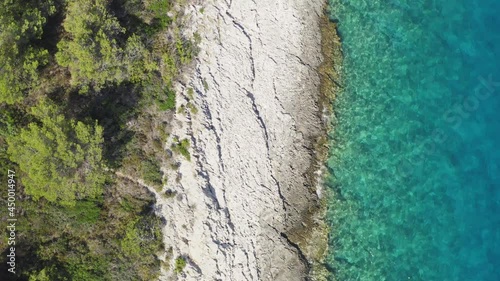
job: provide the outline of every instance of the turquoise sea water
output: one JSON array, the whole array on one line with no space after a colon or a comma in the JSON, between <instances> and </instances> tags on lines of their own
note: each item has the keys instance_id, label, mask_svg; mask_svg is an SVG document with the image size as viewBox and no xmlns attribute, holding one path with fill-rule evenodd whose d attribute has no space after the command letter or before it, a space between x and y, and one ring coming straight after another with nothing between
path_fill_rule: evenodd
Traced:
<instances>
[{"instance_id":1,"label":"turquoise sea water","mask_svg":"<svg viewBox=\"0 0 500 281\"><path fill-rule=\"evenodd\" d=\"M327 183L334 192L329 208L328 218L331 225L329 267L333 273L332 280L345 281L421 280L428 281L500 281L500 0L330 0L332 18L338 22L344 53L344 89L335 102L335 128L330 135L332 144L328 164L331 175Z\"/></svg>"}]
</instances>

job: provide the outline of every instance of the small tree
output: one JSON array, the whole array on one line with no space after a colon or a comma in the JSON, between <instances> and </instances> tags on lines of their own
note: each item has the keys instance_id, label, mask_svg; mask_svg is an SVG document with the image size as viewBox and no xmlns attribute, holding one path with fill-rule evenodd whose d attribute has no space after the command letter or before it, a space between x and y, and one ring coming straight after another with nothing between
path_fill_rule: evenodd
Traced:
<instances>
[{"instance_id":1,"label":"small tree","mask_svg":"<svg viewBox=\"0 0 500 281\"><path fill-rule=\"evenodd\" d=\"M103 128L96 124L92 125L87 125L83 123L65 119L63 115L58 113L55 106L46 102L42 102L31 111L39 119L41 123L31 123L25 128L21 129L19 135L7 137L9 158L14 162L18 163L21 171L25 174L23 178L26 193L32 196L36 200L43 197L49 201L68 206L74 205L76 199L95 198L102 193L102 186L105 179L102 161Z\"/></svg>"},{"instance_id":2,"label":"small tree","mask_svg":"<svg viewBox=\"0 0 500 281\"><path fill-rule=\"evenodd\" d=\"M55 8L52 1L48 1L0 1L0 103L5 102L9 104L13 104L22 101L26 94L26 90L30 88L32 84L37 82L38 78L37 69L48 62L48 51L41 48L32 46L33 41L41 39L43 27L46 22L46 18L55 12Z\"/></svg>"},{"instance_id":3,"label":"small tree","mask_svg":"<svg viewBox=\"0 0 500 281\"><path fill-rule=\"evenodd\" d=\"M64 67L68 67L72 77L72 84L81 88L81 92L86 92L91 87L97 90L104 86L111 84L119 84L127 80L137 82L142 79L142 75L145 71L157 68L148 57L148 53L138 36L133 35L129 37L125 44L120 45L119 42L124 35L125 30L120 24L117 18L109 12L107 7L109 0L80 0L69 2L67 14L63 26L69 35L59 42L56 57L57 62Z\"/></svg>"},{"instance_id":4,"label":"small tree","mask_svg":"<svg viewBox=\"0 0 500 281\"><path fill-rule=\"evenodd\" d=\"M183 257L177 257L175 261L175 266L174 271L177 273L182 273L187 264L186 261L187 260Z\"/></svg>"},{"instance_id":5,"label":"small tree","mask_svg":"<svg viewBox=\"0 0 500 281\"><path fill-rule=\"evenodd\" d=\"M117 19L108 13L106 5L107 1L99 0L95 1L87 0L71 1L68 5L67 15L63 25L69 36L58 43L58 47L59 51L56 55L57 62L62 66L69 68L72 78L72 83L81 87L84 92L90 85L97 89L109 82L121 82L123 79L121 73L121 68L122 60L121 56L122 50L118 45L115 37L124 32Z\"/></svg>"}]
</instances>

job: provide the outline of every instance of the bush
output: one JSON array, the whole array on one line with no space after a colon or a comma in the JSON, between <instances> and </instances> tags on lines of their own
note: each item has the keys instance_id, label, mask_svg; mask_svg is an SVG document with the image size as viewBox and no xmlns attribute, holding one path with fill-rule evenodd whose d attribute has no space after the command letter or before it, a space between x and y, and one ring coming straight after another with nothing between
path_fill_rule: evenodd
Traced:
<instances>
[{"instance_id":1,"label":"bush","mask_svg":"<svg viewBox=\"0 0 500 281\"><path fill-rule=\"evenodd\" d=\"M141 248L139 242L138 244L139 238L139 236L137 231L135 227L137 220L129 223L127 225L124 236L121 241L120 244L121 247L123 252L132 257L139 256L141 253Z\"/></svg>"},{"instance_id":2,"label":"bush","mask_svg":"<svg viewBox=\"0 0 500 281\"><path fill-rule=\"evenodd\" d=\"M205 91L206 93L209 89L208 83L205 78L204 80L203 78L202 83Z\"/></svg>"},{"instance_id":3,"label":"bush","mask_svg":"<svg viewBox=\"0 0 500 281\"><path fill-rule=\"evenodd\" d=\"M88 91L90 85L97 90L109 83L120 83L125 80L125 76L123 72L125 60L121 59L124 55L124 51L119 45L116 39L124 33L125 29L121 27L118 19L111 14L108 10L106 0L81 0L69 2L67 14L63 24L65 31L69 34L68 39L61 40L57 45L59 51L56 55L56 60L61 66L66 67L70 70L72 78L72 83L76 86L81 87L82 92Z\"/></svg>"},{"instance_id":4,"label":"bush","mask_svg":"<svg viewBox=\"0 0 500 281\"><path fill-rule=\"evenodd\" d=\"M165 97L161 97L157 102L159 109L163 111L174 109L176 108L176 103L175 98L176 96L174 91L168 88L165 91Z\"/></svg>"},{"instance_id":5,"label":"bush","mask_svg":"<svg viewBox=\"0 0 500 281\"><path fill-rule=\"evenodd\" d=\"M189 108L192 114L197 114L198 112L198 110L195 105L189 102L188 102L186 106L188 108Z\"/></svg>"},{"instance_id":6,"label":"bush","mask_svg":"<svg viewBox=\"0 0 500 281\"><path fill-rule=\"evenodd\" d=\"M71 218L74 219L74 222L79 225L85 224L89 225L94 224L98 221L101 212L101 208L95 203L91 201L77 201L75 206L69 207L65 209L66 214Z\"/></svg>"},{"instance_id":7,"label":"bush","mask_svg":"<svg viewBox=\"0 0 500 281\"><path fill-rule=\"evenodd\" d=\"M153 30L156 31L162 30L166 28L170 23L171 25L172 20L167 14L170 8L170 1L168 0L152 0L147 7L148 12L151 13L153 18L152 23Z\"/></svg>"},{"instance_id":8,"label":"bush","mask_svg":"<svg viewBox=\"0 0 500 281\"><path fill-rule=\"evenodd\" d=\"M161 186L163 182L162 180L163 176L163 171L162 173L160 165L157 161L151 160L147 160L143 162L142 161L141 167L142 177L145 182L150 185Z\"/></svg>"},{"instance_id":9,"label":"bush","mask_svg":"<svg viewBox=\"0 0 500 281\"><path fill-rule=\"evenodd\" d=\"M179 57L180 61L182 64L186 64L190 63L193 59L197 52L197 49L194 44L190 40L181 38L177 38L175 47L176 45L177 54Z\"/></svg>"},{"instance_id":10,"label":"bush","mask_svg":"<svg viewBox=\"0 0 500 281\"><path fill-rule=\"evenodd\" d=\"M174 271L177 273L181 273L183 271L187 264L186 261L186 259L182 257L177 257L175 261L175 266Z\"/></svg>"},{"instance_id":11,"label":"bush","mask_svg":"<svg viewBox=\"0 0 500 281\"><path fill-rule=\"evenodd\" d=\"M39 68L48 63L49 57L49 52L35 43L42 38L43 32L43 28L46 23L49 16L53 15L55 11L54 2L50 0L46 1L4 1L0 2L0 58L1 65L0 70L0 103L4 103L12 104L22 102L31 86L37 83L39 78Z\"/></svg>"},{"instance_id":12,"label":"bush","mask_svg":"<svg viewBox=\"0 0 500 281\"><path fill-rule=\"evenodd\" d=\"M92 125L87 125L81 122L67 119L61 114L56 106L48 102L41 102L38 106L33 108L32 113L39 121L31 123L25 128L21 129L18 135L9 136L7 140L9 145L8 152L11 161L18 163L21 171L25 174L23 181L25 188L25 192L36 200L44 198L51 202L69 206L75 205L76 199L96 198L102 193L102 189L105 179L105 169L102 158L103 129L96 122Z\"/></svg>"},{"instance_id":13,"label":"bush","mask_svg":"<svg viewBox=\"0 0 500 281\"><path fill-rule=\"evenodd\" d=\"M194 92L193 87L192 89L191 87L187 89L187 96L189 101L193 100L194 96Z\"/></svg>"},{"instance_id":14,"label":"bush","mask_svg":"<svg viewBox=\"0 0 500 281\"><path fill-rule=\"evenodd\" d=\"M188 139L184 139L180 141L177 140L175 143L173 143L171 147L173 151L182 155L189 161L191 160L189 151L190 143Z\"/></svg>"}]
</instances>

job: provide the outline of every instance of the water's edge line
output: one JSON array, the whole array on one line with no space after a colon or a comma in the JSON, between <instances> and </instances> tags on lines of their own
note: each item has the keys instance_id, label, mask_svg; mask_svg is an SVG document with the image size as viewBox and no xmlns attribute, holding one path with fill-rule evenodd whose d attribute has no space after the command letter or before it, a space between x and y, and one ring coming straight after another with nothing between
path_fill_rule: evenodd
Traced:
<instances>
[{"instance_id":1,"label":"water's edge line","mask_svg":"<svg viewBox=\"0 0 500 281\"><path fill-rule=\"evenodd\" d=\"M323 125L319 136L313 141L315 156L308 169L308 173L307 177L312 180L311 186L316 187L318 201L316 206L311 206L312 212L303 220L309 225L314 225L310 228L303 228L305 232L297 231L290 234L291 240L295 242L308 259L309 265L308 280L317 281L323 281L328 279L331 274L328 270L325 261L328 251L332 251L328 247L328 236L330 231L326 219L327 205L331 195L325 184L325 180L328 175L326 163L329 155L329 135L333 128L334 120L332 120L334 115L333 102L335 98L342 88L342 80L341 73L343 58L340 38L337 31L337 24L330 20L328 12L329 4L326 0L322 9L322 13L318 19L318 24L320 28L322 61L316 70L320 78L320 82L318 91L319 97L318 101L319 109L318 114L320 115Z\"/></svg>"}]
</instances>

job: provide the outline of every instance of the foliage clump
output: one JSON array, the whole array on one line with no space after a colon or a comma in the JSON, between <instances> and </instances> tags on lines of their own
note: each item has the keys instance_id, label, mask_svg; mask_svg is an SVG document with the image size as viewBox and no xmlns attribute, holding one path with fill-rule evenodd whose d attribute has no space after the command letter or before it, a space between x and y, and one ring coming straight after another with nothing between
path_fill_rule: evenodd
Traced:
<instances>
[{"instance_id":1,"label":"foliage clump","mask_svg":"<svg viewBox=\"0 0 500 281\"><path fill-rule=\"evenodd\" d=\"M190 111L192 114L196 114L198 113L198 109L193 103L189 102L186 105L186 107L190 109Z\"/></svg>"},{"instance_id":2,"label":"foliage clump","mask_svg":"<svg viewBox=\"0 0 500 281\"><path fill-rule=\"evenodd\" d=\"M48 63L49 55L48 51L34 43L41 38L44 24L47 22L47 17L55 13L55 7L53 1L0 1L0 8L0 103L14 104L22 101L26 95L25 91L37 83L39 77L38 68Z\"/></svg>"},{"instance_id":3,"label":"foliage clump","mask_svg":"<svg viewBox=\"0 0 500 281\"><path fill-rule=\"evenodd\" d=\"M176 102L175 98L176 96L174 91L169 88L168 88L164 91L164 95L158 98L157 101L158 106L161 111L171 110L176 108Z\"/></svg>"},{"instance_id":4,"label":"foliage clump","mask_svg":"<svg viewBox=\"0 0 500 281\"><path fill-rule=\"evenodd\" d=\"M175 266L174 271L177 273L182 273L187 264L186 259L183 257L177 257L175 261Z\"/></svg>"},{"instance_id":5,"label":"foliage clump","mask_svg":"<svg viewBox=\"0 0 500 281\"><path fill-rule=\"evenodd\" d=\"M174 139L174 142L171 147L172 151L173 151L180 154L190 161L191 157L190 156L189 150L190 144L189 139L186 138L182 140Z\"/></svg>"},{"instance_id":6,"label":"foliage clump","mask_svg":"<svg viewBox=\"0 0 500 281\"><path fill-rule=\"evenodd\" d=\"M38 121L29 123L27 127L21 129L19 134L8 136L7 141L9 146L8 151L10 159L18 164L20 169L25 175L23 179L26 194L31 195L36 201L42 197L51 202L55 202L64 205L74 205L77 199L97 198L102 192L102 186L105 180L102 156L103 128L96 123L89 125L82 122L65 118L53 104L43 102L32 108L32 113Z\"/></svg>"},{"instance_id":7,"label":"foliage clump","mask_svg":"<svg viewBox=\"0 0 500 281\"><path fill-rule=\"evenodd\" d=\"M168 137L168 117L176 108L176 95L173 85L183 66L193 60L197 52L196 42L182 36L182 13L175 12L172 7L179 4L169 0L99 0L43 1L28 0L24 1L0 1L0 158L1 174L9 169L16 171L18 198L16 202L19 236L18 252L23 254L23 264L15 275L16 280L157 280L161 264L156 254L163 249L161 231L163 224L151 211L155 197L143 184L157 188L163 184L162 166L168 157L163 147ZM189 143L179 142L178 151L189 159ZM7 240L0 239L0 251L8 248ZM0 205L7 205L5 198L0 198ZM1 263L6 265L4 256Z\"/></svg>"},{"instance_id":8,"label":"foliage clump","mask_svg":"<svg viewBox=\"0 0 500 281\"><path fill-rule=\"evenodd\" d=\"M159 163L153 160L150 159L143 162L142 163L141 168L142 176L146 183L152 185L157 186L161 186L162 184L163 173L159 164Z\"/></svg>"},{"instance_id":9,"label":"foliage clump","mask_svg":"<svg viewBox=\"0 0 500 281\"><path fill-rule=\"evenodd\" d=\"M156 70L155 64L147 60L148 54L140 38L135 35L130 36L123 42L119 41L120 37L124 36L126 29L120 25L118 19L109 12L107 8L108 0L80 0L69 2L67 15L63 25L68 34L67 38L61 40L58 44L59 51L56 55L57 62L64 67L68 67L72 77L72 84L81 87L82 92L87 92L91 86L95 91L112 83L119 84L127 80L142 80L143 72Z\"/></svg>"}]
</instances>

